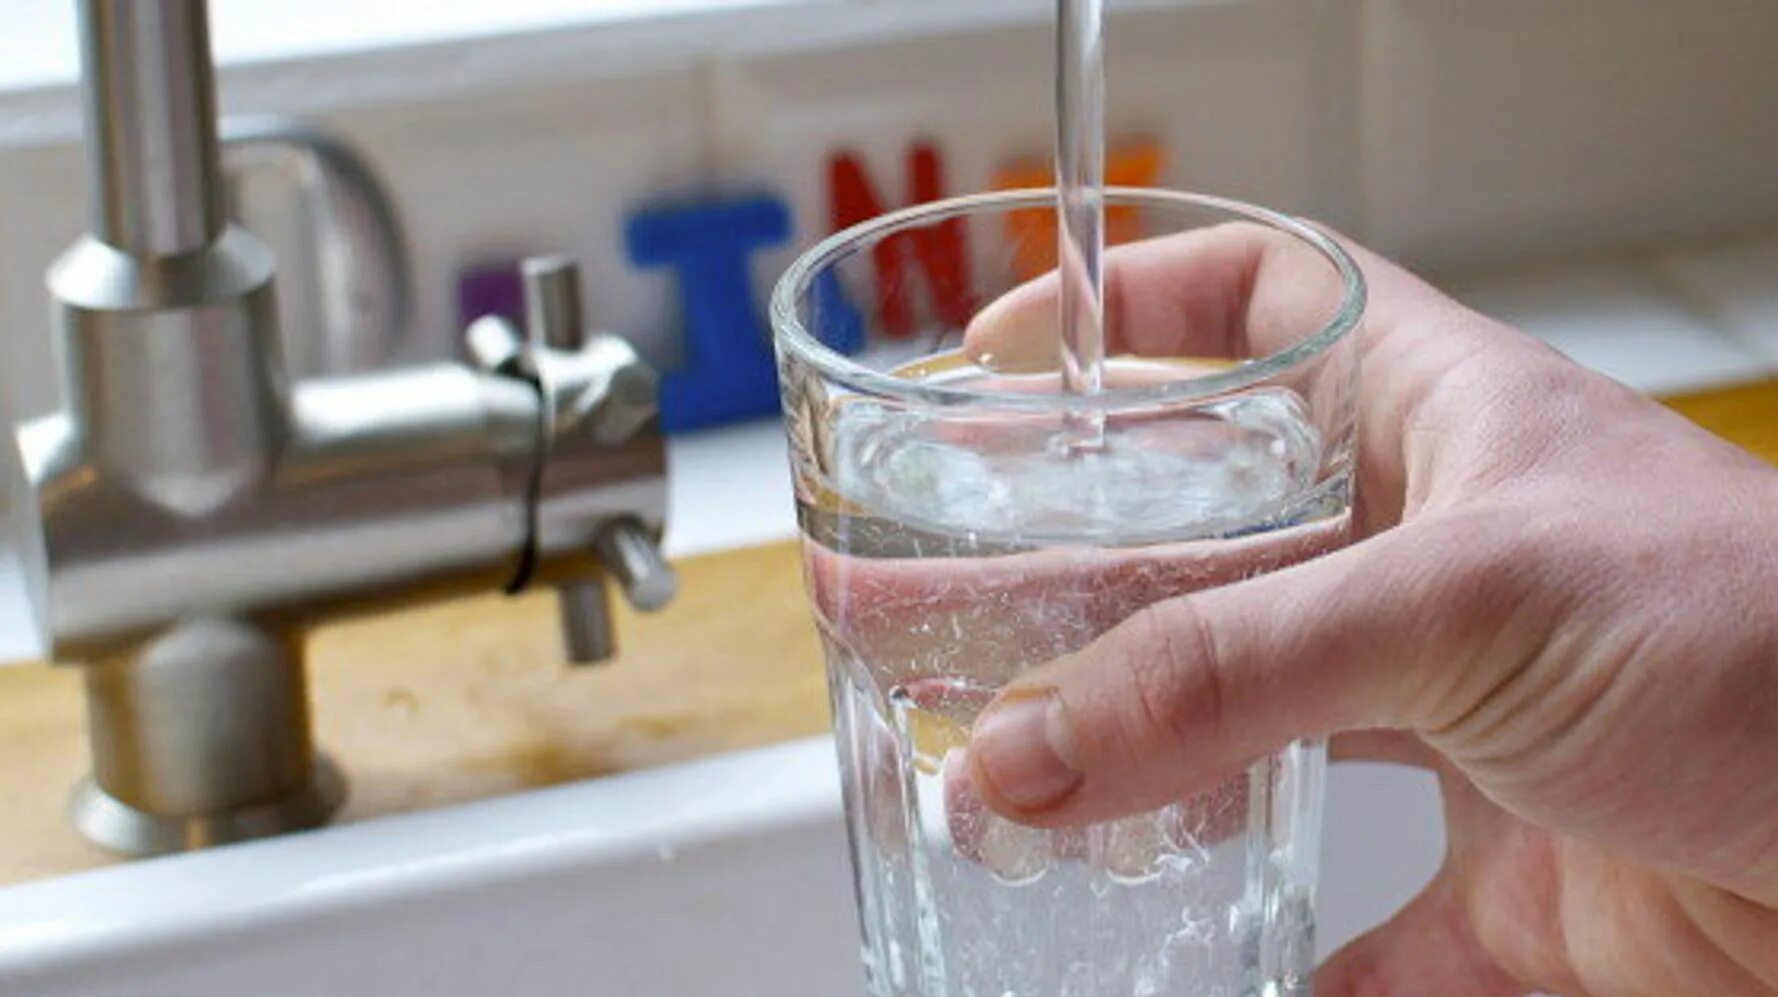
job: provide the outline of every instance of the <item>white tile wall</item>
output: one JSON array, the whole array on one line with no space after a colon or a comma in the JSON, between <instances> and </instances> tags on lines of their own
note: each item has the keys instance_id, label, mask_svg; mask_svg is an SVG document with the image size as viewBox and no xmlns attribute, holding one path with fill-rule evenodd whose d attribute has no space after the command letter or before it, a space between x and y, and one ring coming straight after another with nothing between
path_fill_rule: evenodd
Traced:
<instances>
[{"instance_id":1,"label":"white tile wall","mask_svg":"<svg viewBox=\"0 0 1778 997\"><path fill-rule=\"evenodd\" d=\"M1204 8L1187 18L1172 14L1122 20L1108 34L1107 70L1111 121L1129 132L1148 130L1167 138L1172 166L1164 181L1172 185L1244 199L1349 229L1358 227L1358 61L1356 3L1351 0L1252 0L1243 4ZM1048 148L1046 133L1037 148Z\"/></svg>"},{"instance_id":2,"label":"white tile wall","mask_svg":"<svg viewBox=\"0 0 1778 997\"><path fill-rule=\"evenodd\" d=\"M1354 202L1351 136L1357 120L1351 83L1356 74L1349 0L1247 0L1241 3L1130 12L1113 18L1108 33L1108 133L1112 140L1157 135L1169 145L1169 168L1162 182L1258 200L1294 211L1336 215ZM1050 25L1041 23L989 31L887 41L832 50L728 60L719 97L720 171L739 182L774 185L789 190L802 218L825 221L821 175L825 152L844 145L865 152L891 193L899 195L902 154L910 139L931 138L945 151L953 191L981 189L1001 164L1016 155L1047 157L1052 140L1052 41ZM805 235L826 234L819 225Z\"/></svg>"},{"instance_id":3,"label":"white tile wall","mask_svg":"<svg viewBox=\"0 0 1778 997\"><path fill-rule=\"evenodd\" d=\"M1378 248L1445 266L1581 251L1629 243L1661 245L1676 238L1760 229L1778 222L1778 20L1778 4L1668 0L1363 0L1363 146L1364 230Z\"/></svg>"},{"instance_id":4,"label":"white tile wall","mask_svg":"<svg viewBox=\"0 0 1778 997\"><path fill-rule=\"evenodd\" d=\"M796 245L805 246L829 231L825 170L830 153L844 147L862 153L887 204L904 203L906 149L917 139L931 139L943 150L950 193L984 189L996 170L1016 157L1047 157L1053 131L1051 27L1042 23L991 31L894 40L829 50L726 60L715 75L715 174L731 187L776 189L788 195L797 224ZM1158 135L1170 148L1164 184L1212 190L1347 222L1354 199L1349 137L1356 120L1350 83L1355 73L1347 0L1249 0L1186 10L1135 11L1113 19L1108 35L1108 133L1113 141ZM762 286L795 254L787 250L761 259Z\"/></svg>"},{"instance_id":5,"label":"white tile wall","mask_svg":"<svg viewBox=\"0 0 1778 997\"><path fill-rule=\"evenodd\" d=\"M581 259L589 319L598 326L626 331L655 362L677 362L677 346L665 324L670 286L664 273L633 270L622 258L625 214L646 203L700 189L705 179L704 78L695 68L628 77L621 87L561 87L338 113L331 122L362 145L399 197L414 259L419 320L435 356L448 353L455 330L454 277L466 264L539 252L567 252Z\"/></svg>"},{"instance_id":6,"label":"white tile wall","mask_svg":"<svg viewBox=\"0 0 1778 997\"><path fill-rule=\"evenodd\" d=\"M13 418L49 411L59 399L49 324L51 310L45 282L46 266L79 235L86 223L85 184L76 150L65 145L14 151L0 157L0 418L9 424Z\"/></svg>"},{"instance_id":7,"label":"white tile wall","mask_svg":"<svg viewBox=\"0 0 1778 997\"><path fill-rule=\"evenodd\" d=\"M1764 41L1778 35L1778 5L1667 0L1495 0L1145 0L1122 5L1109 30L1113 135L1159 134L1171 149L1166 183L1233 194L1319 217L1416 262L1452 266L1778 226L1778 67ZM415 249L419 320L430 351L443 352L453 336L451 281L459 265L483 256L566 249L585 259L593 320L635 336L655 360L676 360L677 328L667 276L630 269L620 250L622 214L656 198L769 187L794 204L800 246L826 230L823 160L839 144L864 150L886 196L899 200L904 146L917 134L942 142L953 190L980 188L996 165L1018 152L1043 153L1049 140L1050 42L1043 3L808 0L778 10L605 28L236 67L223 75L224 104L239 110L305 108L357 139L394 186ZM40 271L73 234L82 210L69 95L39 91L0 96L0 394L0 416L42 411L54 402ZM293 259L284 286L288 313L302 323L310 287ZM253 219L281 250L301 246L286 224ZM762 291L791 255L789 249L756 261Z\"/></svg>"},{"instance_id":8,"label":"white tile wall","mask_svg":"<svg viewBox=\"0 0 1778 997\"><path fill-rule=\"evenodd\" d=\"M769 188L788 198L794 222L794 245L804 247L829 232L829 208L825 176L829 155L843 148L863 156L880 195L889 206L906 203L905 151L913 140L930 139L942 148L948 190L958 193L982 189L1001 157L1029 148L1044 149L1046 61L1051 57L1047 32L1040 26L1013 29L736 60L725 65L717 82L718 174L734 190ZM762 289L795 255L794 246L761 257L756 272Z\"/></svg>"},{"instance_id":9,"label":"white tile wall","mask_svg":"<svg viewBox=\"0 0 1778 997\"><path fill-rule=\"evenodd\" d=\"M629 331L652 360L677 362L677 342L668 326L670 284L663 273L632 270L622 258L623 216L639 204L700 189L705 172L704 77L693 69L633 76L619 87L545 89L339 112L325 121L359 145L397 196L414 266L417 333L425 357L449 356L456 334L454 276L466 264L536 252L569 252L583 259L589 316L598 325ZM55 379L44 376L50 349L42 270L78 233L83 215L83 182L73 147L59 145L0 156L0 216L5 218L0 247L0 316L10 334L4 340L9 406L15 415L39 414L57 404ZM285 256L288 278L280 284L289 336L301 336L301 325L312 312L300 257ZM249 220L282 250L302 245L286 219L261 216Z\"/></svg>"}]
</instances>

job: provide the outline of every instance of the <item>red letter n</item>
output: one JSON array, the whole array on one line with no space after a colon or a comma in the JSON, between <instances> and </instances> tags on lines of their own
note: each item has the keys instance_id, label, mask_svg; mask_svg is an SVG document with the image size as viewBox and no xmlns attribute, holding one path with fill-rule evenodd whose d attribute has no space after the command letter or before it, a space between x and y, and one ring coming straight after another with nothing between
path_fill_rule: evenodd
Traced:
<instances>
[{"instance_id":1,"label":"red letter n","mask_svg":"<svg viewBox=\"0 0 1778 997\"><path fill-rule=\"evenodd\" d=\"M906 294L906 269L910 259L923 271L933 314L943 322L959 330L973 314L969 261L962 219L953 219L940 223L924 225L879 243L873 250L879 322L884 334L901 339L915 333L914 312ZM858 155L843 150L833 155L829 163L829 190L831 215L835 232L883 213L886 208ZM909 204L928 203L944 196L941 157L930 143L920 142L908 149Z\"/></svg>"}]
</instances>

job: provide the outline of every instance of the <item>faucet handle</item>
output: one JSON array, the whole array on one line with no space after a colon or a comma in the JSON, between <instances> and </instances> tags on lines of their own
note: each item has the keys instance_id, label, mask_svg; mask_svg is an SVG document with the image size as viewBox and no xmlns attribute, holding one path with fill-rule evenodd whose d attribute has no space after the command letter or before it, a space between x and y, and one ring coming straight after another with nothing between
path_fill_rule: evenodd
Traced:
<instances>
[{"instance_id":1,"label":"faucet handle","mask_svg":"<svg viewBox=\"0 0 1778 997\"><path fill-rule=\"evenodd\" d=\"M553 255L528 257L521 264L526 329L534 346L565 350L578 350L584 345L586 337L581 296L581 283L578 263L570 256Z\"/></svg>"},{"instance_id":2,"label":"faucet handle","mask_svg":"<svg viewBox=\"0 0 1778 997\"><path fill-rule=\"evenodd\" d=\"M313 122L274 115L224 118L220 126L232 211L239 217L243 179L249 174L266 168L295 182L311 236L307 240L319 314L313 323L285 328L283 346L286 365L297 378L367 372L411 359L416 346L424 347L414 322L411 255L393 196L381 176L349 139Z\"/></svg>"},{"instance_id":3,"label":"faucet handle","mask_svg":"<svg viewBox=\"0 0 1778 997\"><path fill-rule=\"evenodd\" d=\"M465 331L463 339L464 348L475 367L487 373L510 377L528 378L531 364L523 338L510 322L496 315L487 315L476 319Z\"/></svg>"},{"instance_id":4,"label":"faucet handle","mask_svg":"<svg viewBox=\"0 0 1778 997\"><path fill-rule=\"evenodd\" d=\"M660 552L658 534L664 495L658 486L611 488L592 510L586 494L562 504L551 482L581 480L599 468L632 467L658 482L662 457L659 436L652 430L658 405L658 377L624 338L590 333L585 324L578 265L568 256L526 258L521 267L525 303L524 342L486 330L470 349L496 363L515 355L525 357L544 406L535 542L539 556L590 548L600 566L558 586L558 605L569 663L580 665L606 661L616 652L606 576L615 581L636 610L652 613L668 604L677 592L677 577Z\"/></svg>"},{"instance_id":5,"label":"faucet handle","mask_svg":"<svg viewBox=\"0 0 1778 997\"><path fill-rule=\"evenodd\" d=\"M578 263L564 255L525 258L521 268L524 289L526 349L544 394L551 438L584 433L597 445L615 447L623 445L654 420L658 412L659 378L653 368L637 354L629 342L615 335L589 333L585 325Z\"/></svg>"},{"instance_id":6,"label":"faucet handle","mask_svg":"<svg viewBox=\"0 0 1778 997\"><path fill-rule=\"evenodd\" d=\"M570 666L583 666L606 662L615 655L615 633L610 614L608 588L603 577L596 573L586 578L561 585L557 588L558 607L567 659Z\"/></svg>"},{"instance_id":7,"label":"faucet handle","mask_svg":"<svg viewBox=\"0 0 1778 997\"><path fill-rule=\"evenodd\" d=\"M669 604L678 592L677 575L661 554L655 537L634 519L623 519L607 525L595 536L594 547L603 565L618 581L630 603L640 612L655 612Z\"/></svg>"},{"instance_id":8,"label":"faucet handle","mask_svg":"<svg viewBox=\"0 0 1778 997\"><path fill-rule=\"evenodd\" d=\"M679 589L676 574L662 556L654 536L635 519L621 519L600 528L592 543L603 570L558 586L557 599L568 662L575 666L601 663L613 657L616 649L615 630L610 617L609 593L603 572L615 577L631 605L641 612L654 612L667 606Z\"/></svg>"}]
</instances>

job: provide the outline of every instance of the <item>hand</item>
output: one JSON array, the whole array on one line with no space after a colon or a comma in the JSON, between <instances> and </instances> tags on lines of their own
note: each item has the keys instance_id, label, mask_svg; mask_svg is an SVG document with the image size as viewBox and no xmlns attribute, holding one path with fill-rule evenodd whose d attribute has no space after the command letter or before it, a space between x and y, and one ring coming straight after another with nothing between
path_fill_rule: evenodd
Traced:
<instances>
[{"instance_id":1,"label":"hand","mask_svg":"<svg viewBox=\"0 0 1778 997\"><path fill-rule=\"evenodd\" d=\"M1188 797L1295 738L1335 735L1334 755L1426 764L1441 776L1451 849L1436 880L1396 918L1335 956L1316 979L1321 997L1504 997L1541 989L1570 996L1778 994L1778 473L1660 407L1459 305L1389 263L1356 249L1371 285L1371 309L1360 341L1365 387L1360 416L1357 542L1347 549L1274 573L1154 603L1081 650L1019 675L975 724L968 771L990 808L1017 821L1053 828L1120 816ZM1261 229L1233 226L1121 248L1108 267L1113 350L1171 356L1220 339L1298 308L1299 260ZM1053 288L1035 283L996 303L970 328L966 350L1013 368L1051 356Z\"/></svg>"}]
</instances>

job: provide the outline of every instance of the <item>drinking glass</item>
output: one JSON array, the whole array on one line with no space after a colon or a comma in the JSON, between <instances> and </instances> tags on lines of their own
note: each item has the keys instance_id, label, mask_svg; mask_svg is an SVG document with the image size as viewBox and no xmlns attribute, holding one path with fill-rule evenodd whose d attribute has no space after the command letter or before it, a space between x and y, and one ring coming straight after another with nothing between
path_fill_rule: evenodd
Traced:
<instances>
[{"instance_id":1,"label":"drinking glass","mask_svg":"<svg viewBox=\"0 0 1778 997\"><path fill-rule=\"evenodd\" d=\"M1358 267L1334 241L1306 223L1250 205L1174 191L1113 189L1106 194L1112 229L1132 241L1106 257L1108 360L1103 393L1084 397L1063 393L1055 357L1053 192L1032 190L963 197L893 213L829 237L792 265L771 304L809 587L828 669L869 992L876 997L1271 997L1306 993L1313 959L1313 914L1325 753L1321 742L1295 742L1214 786L1149 813L1078 828L1038 830L999 817L982 806L964 764L971 724L996 691L1026 669L1080 650L1151 604L1289 565L1345 544L1351 523L1358 328L1366 297Z\"/></svg>"}]
</instances>

